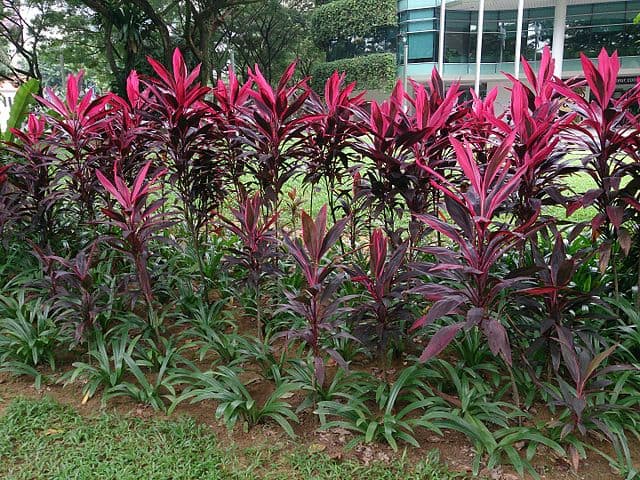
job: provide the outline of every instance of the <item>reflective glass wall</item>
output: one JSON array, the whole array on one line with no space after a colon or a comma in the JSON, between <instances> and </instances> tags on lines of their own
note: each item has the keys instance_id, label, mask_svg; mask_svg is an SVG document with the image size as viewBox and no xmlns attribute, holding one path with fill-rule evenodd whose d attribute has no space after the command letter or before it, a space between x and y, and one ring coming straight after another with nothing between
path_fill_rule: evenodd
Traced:
<instances>
[{"instance_id":1,"label":"reflective glass wall","mask_svg":"<svg viewBox=\"0 0 640 480\"><path fill-rule=\"evenodd\" d=\"M514 62L517 27L517 10L507 10L505 11L485 11L484 21L482 61L488 63ZM548 8L524 9L521 48L521 55L532 61L538 60L544 47L551 45L553 34L554 8ZM471 59L475 62L475 44L477 40L474 31L473 36L473 47L470 52ZM470 27L475 31L475 26Z\"/></svg>"},{"instance_id":2,"label":"reflective glass wall","mask_svg":"<svg viewBox=\"0 0 640 480\"><path fill-rule=\"evenodd\" d=\"M407 35L409 47L408 52L408 59L409 63L413 63L432 62L437 61L437 39L438 19L435 8L424 8L420 9L403 11L399 11L399 25L400 33ZM400 63L404 62L403 55L403 49L402 42L397 42L401 51L399 53Z\"/></svg>"},{"instance_id":3,"label":"reflective glass wall","mask_svg":"<svg viewBox=\"0 0 640 480\"><path fill-rule=\"evenodd\" d=\"M610 49L617 49L622 57L640 55L640 25L633 25L633 19L640 10L640 0L582 5L571 5L567 7L567 25L565 45L565 59L577 58L582 50L590 57L595 57L603 45ZM407 35L409 47L408 63L436 63L438 55L438 37L440 6L440 0L400 0L398 4L400 34ZM485 11L484 22L482 62L499 64L514 61L517 25L516 0L513 10ZM475 63L478 12L455 10L451 8L446 10L444 63L454 64ZM530 61L538 60L544 47L552 45L554 16L554 7L524 9L521 48L522 55ZM400 65L404 60L402 42L398 42Z\"/></svg>"},{"instance_id":4,"label":"reflective glass wall","mask_svg":"<svg viewBox=\"0 0 640 480\"><path fill-rule=\"evenodd\" d=\"M630 2L616 2L586 5L571 5L567 7L567 24L564 55L566 59L579 58L579 53L583 52L590 57L596 57L603 45L610 51L617 50L620 56L634 56L640 54L640 25L634 24L633 19L640 11L640 0Z\"/></svg>"}]
</instances>

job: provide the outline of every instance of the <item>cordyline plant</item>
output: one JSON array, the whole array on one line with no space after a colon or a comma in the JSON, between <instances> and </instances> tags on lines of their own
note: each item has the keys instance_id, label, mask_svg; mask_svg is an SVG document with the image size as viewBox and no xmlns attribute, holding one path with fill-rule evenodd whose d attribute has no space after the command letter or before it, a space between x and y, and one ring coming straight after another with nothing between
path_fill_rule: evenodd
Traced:
<instances>
[{"instance_id":1,"label":"cordyline plant","mask_svg":"<svg viewBox=\"0 0 640 480\"><path fill-rule=\"evenodd\" d=\"M156 172L151 178L147 180L147 174L151 166L150 161L141 168L132 187L128 186L119 174L118 165L114 163L113 172L113 183L101 172L96 170L95 174L105 189L116 202L115 206L101 209L108 218L107 223L120 231L120 236L109 236L106 240L118 250L125 254L133 263L139 287L147 306L147 311L150 317L153 315L153 293L148 265L150 254L150 244L154 239L158 239L158 233L170 226L172 222L165 219L165 215L159 211L166 199L159 198L149 203L149 198L151 194L159 190L158 180L167 172L163 169ZM152 325L156 331L159 336L159 325Z\"/></svg>"},{"instance_id":2,"label":"cordyline plant","mask_svg":"<svg viewBox=\"0 0 640 480\"><path fill-rule=\"evenodd\" d=\"M507 112L496 108L496 102L499 91L497 87L487 93L485 97L478 96L474 90L470 90L471 99L465 103L461 113L463 117L458 119L457 129L452 134L458 139L470 147L479 163L483 164L487 162L486 147L488 142L498 143L508 136L511 131L506 121Z\"/></svg>"},{"instance_id":3,"label":"cordyline plant","mask_svg":"<svg viewBox=\"0 0 640 480\"><path fill-rule=\"evenodd\" d=\"M630 233L623 225L632 213L628 200L637 198L637 187L633 181L631 187L623 185L623 178L629 175L637 176L640 169L640 161L634 139L640 130L640 116L631 113L631 107L637 104L640 93L639 83L618 98L614 96L620 64L616 51L610 56L603 48L599 55L597 68L583 53L581 59L585 80L591 92L591 100L587 99L568 85L558 81L555 88L569 100L568 104L578 115L580 121L566 133L572 144L589 153L581 158L584 169L596 184L596 188L579 195L566 209L569 215L578 209L593 206L597 212L591 221L592 234L594 239L602 235L605 239L599 247L600 267L603 272L610 263L616 240L623 251L628 254L632 242ZM618 295L618 281L615 261L613 261L615 290Z\"/></svg>"},{"instance_id":4,"label":"cordyline plant","mask_svg":"<svg viewBox=\"0 0 640 480\"><path fill-rule=\"evenodd\" d=\"M241 201L238 209L230 209L235 221L230 220L222 216L220 217L225 226L240 239L241 248L228 248L230 254L226 257L225 262L230 265L240 266L246 273L246 289L254 294L257 326L259 338L262 342L264 331L262 322L261 293L261 284L264 274L273 274L277 271L273 261L276 255L276 240L273 229L278 217L277 213L264 218L261 211L263 201L258 191L251 197L247 197Z\"/></svg>"},{"instance_id":5,"label":"cordyline plant","mask_svg":"<svg viewBox=\"0 0 640 480\"><path fill-rule=\"evenodd\" d=\"M4 185L8 178L8 174L13 165L13 164L10 163L5 165L0 166L0 188Z\"/></svg>"},{"instance_id":6,"label":"cordyline plant","mask_svg":"<svg viewBox=\"0 0 640 480\"><path fill-rule=\"evenodd\" d=\"M8 177L7 173L11 167L12 165L13 164L8 164L6 165L0 166L0 186L4 184Z\"/></svg>"},{"instance_id":7,"label":"cordyline plant","mask_svg":"<svg viewBox=\"0 0 640 480\"><path fill-rule=\"evenodd\" d=\"M345 180L350 177L353 170L353 152L352 148L358 136L359 128L354 118L354 110L361 109L364 104L364 92L353 96L356 83L345 84L345 74L334 73L325 83L324 95L321 99L315 92L311 92L306 108L315 118L309 125L310 134L308 138L308 144L310 153L306 161L306 174L303 182L311 184L313 201L313 187L322 181L326 189L330 213L336 222L336 192L336 187L343 184ZM349 187L346 192L351 192Z\"/></svg>"},{"instance_id":8,"label":"cordyline plant","mask_svg":"<svg viewBox=\"0 0 640 480\"><path fill-rule=\"evenodd\" d=\"M618 451L622 450L620 444L621 440L625 442L623 426L616 422L612 424L607 420L606 411L620 410L624 407L599 400L600 395L608 392L607 388L613 383L611 373L632 370L638 371L638 366L611 363L605 364L619 345L615 344L601 351L594 350L593 346L586 344L581 345L574 340L574 336L569 329L560 328L557 340L559 342L564 364L569 375L569 382L559 374L557 375L558 387L542 386L552 398L551 405L562 407L566 410L560 413L559 418L549 422L549 427L560 429L560 438L569 444L568 449L572 465L576 471L579 465L580 456L576 445L575 436L586 436L592 432L597 432L614 446ZM623 385L616 385L617 393L613 394L615 400L619 396L626 396L621 392Z\"/></svg>"},{"instance_id":9,"label":"cordyline plant","mask_svg":"<svg viewBox=\"0 0 640 480\"><path fill-rule=\"evenodd\" d=\"M370 114L361 109L357 112L361 119L363 136L355 146L356 150L373 160L373 168L369 168L365 175L368 185L360 190L360 195L365 196L374 208L374 213L383 215L386 231L396 245L400 243L395 226L395 220L407 209L412 213L426 213L434 203L434 191L429 182L429 171L441 168L446 160L445 152L450 149L449 135L456 127L459 114L456 110L460 86L455 82L445 93L442 81L435 69L427 86L412 82L414 96L408 95L404 90L401 82L397 83L389 99L381 104L372 101ZM416 242L419 235L417 222L410 221L411 239ZM412 108L405 109L405 103Z\"/></svg>"},{"instance_id":10,"label":"cordyline plant","mask_svg":"<svg viewBox=\"0 0 640 480\"><path fill-rule=\"evenodd\" d=\"M385 231L394 243L400 243L396 227L397 219L401 217L405 210L404 200L408 202L417 195L416 188L420 188L419 177L425 177L425 171L419 168L413 160L412 147L420 141L422 133L413 129L404 107L405 93L401 82L398 82L387 101L379 104L375 101L371 102L370 113L363 109L357 112L360 117L361 133L360 141L354 146L355 150L372 160L371 166L364 171L358 197L365 198L365 205L370 208L374 217L382 216ZM417 175L411 175L411 165Z\"/></svg>"},{"instance_id":11,"label":"cordyline plant","mask_svg":"<svg viewBox=\"0 0 640 480\"><path fill-rule=\"evenodd\" d=\"M585 315L582 311L582 306L593 304L597 300L591 292L583 292L576 288L574 281L575 274L588 260L594 253L593 249L581 249L569 257L565 244L565 240L560 232L556 232L552 253L545 256L537 244L532 245L533 262L537 286L521 289L522 293L533 296L540 300L540 304L533 306L529 305L528 309L538 317L539 323L538 337L528 347L527 352L531 357L541 350L545 359L550 359L555 373L559 371L562 359L560 344L557 340L562 334L561 329L571 332L579 330ZM577 228L567 236L569 241L577 236L582 229Z\"/></svg>"},{"instance_id":12,"label":"cordyline plant","mask_svg":"<svg viewBox=\"0 0 640 480\"><path fill-rule=\"evenodd\" d=\"M103 165L110 165L116 161L120 166L121 175L128 180L133 180L150 155L154 154L153 146L156 135L149 122L144 120L146 106L149 102L149 91L140 89L140 79L136 71L132 71L126 81L126 97L121 97L112 93L108 94L108 101L109 113L108 120L103 126L103 138L100 144L96 146L95 153L103 158L99 162Z\"/></svg>"},{"instance_id":13,"label":"cordyline plant","mask_svg":"<svg viewBox=\"0 0 640 480\"><path fill-rule=\"evenodd\" d=\"M6 226L11 219L12 215L11 213L13 209L6 188L8 174L13 164L8 164L0 166L0 238L5 239L4 231Z\"/></svg>"},{"instance_id":14,"label":"cordyline plant","mask_svg":"<svg viewBox=\"0 0 640 480\"><path fill-rule=\"evenodd\" d=\"M75 340L80 341L85 339L88 332L95 328L98 315L106 308L101 301L105 293L104 289L96 285L92 269L96 264L99 253L98 242L93 242L90 246L79 251L73 259L67 259L54 255L48 255L41 249L36 246L34 248L36 255L42 263L45 273L45 280L53 294L54 306L65 312L64 318L65 324L64 328L72 329Z\"/></svg>"},{"instance_id":15,"label":"cordyline plant","mask_svg":"<svg viewBox=\"0 0 640 480\"><path fill-rule=\"evenodd\" d=\"M554 89L554 62L549 49L545 48L541 57L539 70L537 76L525 58L522 63L527 83L508 75L513 84L511 92L510 110L511 122L508 132L513 130L517 131L513 147L514 167L526 167L518 188L514 213L520 222L526 222L535 212L540 204L553 205L565 205L566 201L561 192L567 188L561 180L581 169L573 164L566 158L567 146L561 142L562 135L575 119L577 114L560 115L560 110L563 100Z\"/></svg>"},{"instance_id":16,"label":"cordyline plant","mask_svg":"<svg viewBox=\"0 0 640 480\"><path fill-rule=\"evenodd\" d=\"M204 102L204 97L211 91L198 83L200 65L189 72L180 51L176 49L173 54L172 73L154 59L147 58L157 76L146 80L149 99L147 106L156 148L166 155L171 182L180 198L181 209L189 232L203 278L205 279L201 248L203 229L225 196L225 166L222 158L213 147L214 141L220 133L215 127L211 110Z\"/></svg>"},{"instance_id":17,"label":"cordyline plant","mask_svg":"<svg viewBox=\"0 0 640 480\"><path fill-rule=\"evenodd\" d=\"M281 196L283 186L295 173L301 162L307 155L305 143L306 131L314 117L304 113L303 107L310 94L310 90L305 79L290 85L295 73L296 64L292 63L285 71L275 89L267 81L258 67L249 71L249 77L257 87L249 91L251 106L247 109L243 124L240 128L240 134L248 147L246 167L254 176L270 213L275 211Z\"/></svg>"},{"instance_id":18,"label":"cordyline plant","mask_svg":"<svg viewBox=\"0 0 640 480\"><path fill-rule=\"evenodd\" d=\"M242 181L242 177L246 170L242 138L239 134L240 128L243 124L246 114L245 110L249 101L252 84L250 80L241 85L234 71L230 69L227 83L220 79L212 91L215 101L207 103L210 109L214 113L213 117L217 131L215 144L218 155L222 155L227 169L227 177L232 183L237 196L243 195L245 189Z\"/></svg>"},{"instance_id":19,"label":"cordyline plant","mask_svg":"<svg viewBox=\"0 0 640 480\"><path fill-rule=\"evenodd\" d=\"M326 258L328 253L338 240L346 225L347 219L341 219L327 230L327 206L323 205L314 221L306 212L302 212L302 239L293 240L286 236L284 242L289 252L302 271L306 284L300 293L286 292L288 303L279 309L306 319L307 325L301 329L288 331L283 334L288 338L298 338L303 340L311 350L314 363L315 379L319 385L323 385L325 378L325 364L322 352L324 351L342 367L346 369L346 362L336 350L324 347L322 341L323 334L330 334L335 338L343 338L349 336L345 331L337 332L334 324L335 316L342 311L342 307L349 297L335 297L343 281L342 276L336 274L337 262Z\"/></svg>"},{"instance_id":20,"label":"cordyline plant","mask_svg":"<svg viewBox=\"0 0 640 480\"><path fill-rule=\"evenodd\" d=\"M412 165L410 177L418 185L413 194L406 197L407 205L411 213L426 213L430 212L437 214L441 197L437 189L430 188L428 176L423 175L426 171L425 167L441 173L452 164L449 136L457 132L465 111L459 101L460 93L460 86L458 82L454 82L445 90L444 82L434 67L430 80L425 84L420 84L412 81L413 96L407 95L408 100L412 114L409 119L413 130L421 133L420 141L412 146L413 157L416 165ZM422 236L421 223L412 217L409 224L411 248L420 241Z\"/></svg>"},{"instance_id":21,"label":"cordyline plant","mask_svg":"<svg viewBox=\"0 0 640 480\"><path fill-rule=\"evenodd\" d=\"M517 190L524 168L517 169L512 173L512 161L510 157L514 133L499 145L488 149L486 165L479 165L470 146L451 138L458 164L468 185L459 183L455 184L435 171L429 172L435 177L431 184L445 195L446 210L453 224L432 215L416 216L432 229L448 238L452 245L448 247L426 247L425 251L435 256L436 263L427 267L428 273L445 281L445 283L431 284L418 288L433 304L428 313L413 324L413 329L429 325L442 316L461 313L467 319L441 328L431 339L419 359L424 361L440 353L461 330L479 327L485 335L492 352L511 364L511 349L507 331L500 320L499 309L500 298L523 279L518 277L506 278L496 274L496 267L506 253L536 231L533 225L537 217L537 211L527 222L515 228L499 223L498 217L513 193Z\"/></svg>"},{"instance_id":22,"label":"cordyline plant","mask_svg":"<svg viewBox=\"0 0 640 480\"><path fill-rule=\"evenodd\" d=\"M59 202L61 194L53 166L58 159L51 153L52 145L45 139L45 118L33 114L28 114L26 131L12 130L16 142L8 144L7 148L14 156L17 161L11 172L10 182L13 188L11 192L7 192L7 200L12 207L10 213L14 221L21 220L30 223L28 230L36 234L39 245L44 246L48 244L54 234L54 211ZM20 198L8 198L17 196Z\"/></svg>"},{"instance_id":23,"label":"cordyline plant","mask_svg":"<svg viewBox=\"0 0 640 480\"><path fill-rule=\"evenodd\" d=\"M65 180L65 190L68 194L69 206L74 205L78 207L78 217L81 222L95 220L95 206L99 185L94 174L95 169L105 167L99 163L101 156L95 154L96 145L99 141L109 112L106 106L109 96L94 97L93 91L89 91L81 96L83 71L75 75L70 75L67 81L65 98L60 98L49 88L45 89L45 97L36 97L41 104L52 112L45 114L46 123L53 129L47 140L51 146L51 154L55 154L57 161L57 174Z\"/></svg>"},{"instance_id":24,"label":"cordyline plant","mask_svg":"<svg viewBox=\"0 0 640 480\"><path fill-rule=\"evenodd\" d=\"M368 301L363 302L360 308L359 316L363 319L366 325L373 320L378 358L382 359L390 339L397 338L403 334L402 322L409 319L409 310L404 307L402 300L405 287L400 281L399 274L400 269L405 259L408 243L404 242L388 255L388 240L381 229L376 229L372 234L369 246L369 272L365 272L357 265L352 269L351 280L359 283L365 287L369 297Z\"/></svg>"}]
</instances>

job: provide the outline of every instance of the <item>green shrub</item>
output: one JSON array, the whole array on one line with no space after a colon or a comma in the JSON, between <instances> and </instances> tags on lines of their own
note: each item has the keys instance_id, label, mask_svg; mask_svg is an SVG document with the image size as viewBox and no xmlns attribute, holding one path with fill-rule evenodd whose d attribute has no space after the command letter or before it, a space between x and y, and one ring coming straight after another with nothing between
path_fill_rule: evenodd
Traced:
<instances>
[{"instance_id":1,"label":"green shrub","mask_svg":"<svg viewBox=\"0 0 640 480\"><path fill-rule=\"evenodd\" d=\"M396 59L394 54L388 53L382 53L380 54L373 54L365 56L328 62L316 65L312 71L312 86L316 91L320 91L324 86L325 79L329 77L335 71L342 72L346 72L346 81L351 82L356 81L358 89L365 90L379 90L390 91L393 87L396 77Z\"/></svg>"},{"instance_id":2,"label":"green shrub","mask_svg":"<svg viewBox=\"0 0 640 480\"><path fill-rule=\"evenodd\" d=\"M325 46L332 40L340 38L348 38L352 36L367 36L380 27L397 26L397 6L395 0L338 0L328 4L320 6L315 9L311 18L311 23L314 40L319 46Z\"/></svg>"}]
</instances>

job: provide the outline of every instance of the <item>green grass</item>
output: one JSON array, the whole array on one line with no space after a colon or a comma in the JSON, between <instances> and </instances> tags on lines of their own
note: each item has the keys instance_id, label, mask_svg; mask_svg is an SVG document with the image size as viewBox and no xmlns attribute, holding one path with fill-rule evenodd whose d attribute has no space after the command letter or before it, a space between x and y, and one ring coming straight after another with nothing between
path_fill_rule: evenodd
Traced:
<instances>
[{"instance_id":1,"label":"green grass","mask_svg":"<svg viewBox=\"0 0 640 480\"><path fill-rule=\"evenodd\" d=\"M297 176L287 182L283 189L282 217L287 224L291 221L291 217L290 213L287 209L288 199L286 193L295 188L298 198L302 200L301 208L315 215L322 205L328 202L328 196L322 181L317 185L311 202L311 186L303 184L301 176ZM565 206L549 206L543 208L543 214L552 216L560 220L569 220L576 223L586 221L590 221L596 214L595 208L591 207L579 209L569 217L566 216L566 210ZM563 179L563 183L567 185L569 189L577 194L581 194L598 187L589 174L585 172L578 172ZM340 188L350 189L353 186L349 178ZM399 223L405 225L408 220L408 215ZM629 177L622 180L622 186L629 182ZM576 159L580 157L576 155Z\"/></svg>"},{"instance_id":2,"label":"green grass","mask_svg":"<svg viewBox=\"0 0 640 480\"><path fill-rule=\"evenodd\" d=\"M241 449L230 444L229 440L219 441L211 430L186 418L178 420L144 420L104 413L91 418L83 417L71 408L47 398L39 400L17 399L8 405L0 419L0 478L5 480L36 479L89 479L148 480L211 479L348 479L366 477L370 480L402 478L406 479L449 480L460 477L445 470L433 455L429 455L430 459L410 466L408 460L401 459L389 464L378 463L366 466L354 461L337 462L322 454L311 454L299 447L291 452L290 444L274 441L269 446Z\"/></svg>"},{"instance_id":3,"label":"green grass","mask_svg":"<svg viewBox=\"0 0 640 480\"><path fill-rule=\"evenodd\" d=\"M573 213L570 217L566 217L566 208L563 206L549 206L544 208L542 213L546 215L550 215L560 220L569 220L576 223L590 221L596 214L596 210L594 207L582 208ZM566 177L564 181L571 190L577 194L581 194L598 187L590 176L586 172L581 172L576 174Z\"/></svg>"}]
</instances>

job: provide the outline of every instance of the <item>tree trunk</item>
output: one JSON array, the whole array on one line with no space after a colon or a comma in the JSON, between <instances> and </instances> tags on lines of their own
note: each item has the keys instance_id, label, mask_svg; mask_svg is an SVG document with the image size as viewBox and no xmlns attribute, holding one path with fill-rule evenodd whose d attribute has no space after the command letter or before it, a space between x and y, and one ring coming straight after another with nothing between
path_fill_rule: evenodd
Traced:
<instances>
[{"instance_id":1,"label":"tree trunk","mask_svg":"<svg viewBox=\"0 0 640 480\"><path fill-rule=\"evenodd\" d=\"M199 48L201 57L199 59L201 63L200 80L201 85L208 85L211 78L211 70L210 45L213 29L213 19L209 18L200 28Z\"/></svg>"}]
</instances>

